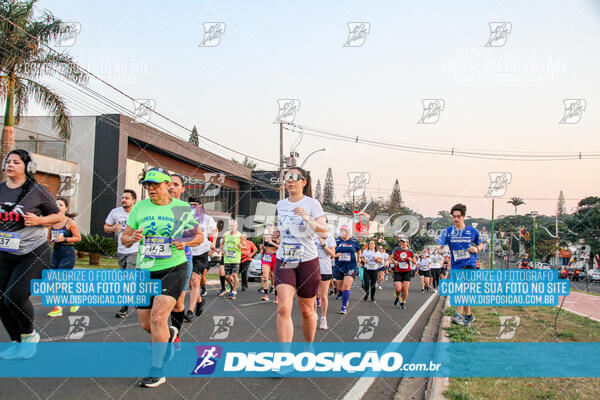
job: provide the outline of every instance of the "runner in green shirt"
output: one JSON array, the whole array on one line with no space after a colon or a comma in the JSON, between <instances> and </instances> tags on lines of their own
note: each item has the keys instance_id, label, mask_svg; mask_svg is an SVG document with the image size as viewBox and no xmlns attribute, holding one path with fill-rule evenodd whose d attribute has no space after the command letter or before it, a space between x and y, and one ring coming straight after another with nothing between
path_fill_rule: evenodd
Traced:
<instances>
[{"instance_id":1,"label":"runner in green shirt","mask_svg":"<svg viewBox=\"0 0 600 400\"><path fill-rule=\"evenodd\" d=\"M230 230L225 233L221 242L220 250L222 250L226 279L232 288L231 292L228 294L228 298L235 300L237 296L237 289L239 281L238 276L241 259L241 249L245 248L245 245L241 241L241 234L237 229L237 221L230 219L229 224ZM223 292L220 296L224 294Z\"/></svg>"},{"instance_id":2,"label":"runner in green shirt","mask_svg":"<svg viewBox=\"0 0 600 400\"><path fill-rule=\"evenodd\" d=\"M152 364L149 376L140 380L139 385L145 387L157 387L166 381L162 368L165 360L172 352L167 353L167 347L159 344L172 342L178 335L177 328L168 325L168 319L182 291L185 283L187 270L187 260L184 250L185 246L196 246L204 240L201 230L197 229L197 223L189 204L174 198L170 195L168 189L171 178L166 170L159 168L150 168L140 182L147 191L149 198L136 203L130 212L125 229L120 240L127 247L131 247L136 241L140 243L137 259L137 268L149 270L151 279L161 279L161 295L152 297L150 305L138 307L138 316L143 329L152 335Z\"/></svg>"}]
</instances>

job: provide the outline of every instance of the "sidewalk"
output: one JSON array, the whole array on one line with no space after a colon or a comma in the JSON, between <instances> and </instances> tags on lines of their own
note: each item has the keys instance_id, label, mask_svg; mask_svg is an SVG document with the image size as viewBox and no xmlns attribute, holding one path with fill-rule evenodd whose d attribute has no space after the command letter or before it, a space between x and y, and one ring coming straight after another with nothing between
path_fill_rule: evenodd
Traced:
<instances>
[{"instance_id":1,"label":"sidewalk","mask_svg":"<svg viewBox=\"0 0 600 400\"><path fill-rule=\"evenodd\" d=\"M563 309L571 312L600 322L600 296L590 295L582 293L571 291L570 294L566 299L563 305ZM562 301L562 295L559 299L559 306Z\"/></svg>"}]
</instances>

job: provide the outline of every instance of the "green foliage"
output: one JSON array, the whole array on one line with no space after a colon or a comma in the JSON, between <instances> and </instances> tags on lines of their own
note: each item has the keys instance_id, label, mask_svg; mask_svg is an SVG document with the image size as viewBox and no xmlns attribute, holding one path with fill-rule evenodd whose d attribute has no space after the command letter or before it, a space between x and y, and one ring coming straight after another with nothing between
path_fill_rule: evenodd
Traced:
<instances>
[{"instance_id":1,"label":"green foliage","mask_svg":"<svg viewBox=\"0 0 600 400\"><path fill-rule=\"evenodd\" d=\"M323 196L321 184L320 179L317 179L317 181L315 189L315 196L314 198L318 200L318 201L322 203L323 201Z\"/></svg>"},{"instance_id":2,"label":"green foliage","mask_svg":"<svg viewBox=\"0 0 600 400\"><path fill-rule=\"evenodd\" d=\"M329 206L334 204L334 187L333 176L331 167L329 167L327 171L326 177L324 182L323 193L323 205Z\"/></svg>"},{"instance_id":3,"label":"green foliage","mask_svg":"<svg viewBox=\"0 0 600 400\"><path fill-rule=\"evenodd\" d=\"M12 126L19 123L20 117L25 114L30 100L32 99L52 116L53 127L57 129L59 138L67 141L71 134L71 124L70 113L63 98L55 90L44 83L46 77L59 74L63 79L78 84L87 84L88 77L72 60L65 52L57 53L42 44L49 44L69 33L61 29L62 20L55 18L49 11L42 11L40 16L35 15L37 0L22 1L18 0L0 1L0 13L4 21L8 20L13 21L15 25L4 22L0 23L0 41L5 49L12 50L0 52L0 69L2 76L0 87L0 101L6 101L5 110L5 125Z\"/></svg>"},{"instance_id":4,"label":"green foliage","mask_svg":"<svg viewBox=\"0 0 600 400\"><path fill-rule=\"evenodd\" d=\"M250 239L256 246L259 250L260 252L260 244L262 243L263 239L263 235L259 235L261 236L258 236L250 238Z\"/></svg>"},{"instance_id":5,"label":"green foliage","mask_svg":"<svg viewBox=\"0 0 600 400\"><path fill-rule=\"evenodd\" d=\"M102 236L97 234L93 235L82 235L82 241L75 244L76 250L89 253L92 253L110 256L115 255L117 250L117 244L115 238Z\"/></svg>"},{"instance_id":6,"label":"green foliage","mask_svg":"<svg viewBox=\"0 0 600 400\"><path fill-rule=\"evenodd\" d=\"M515 217L517 214L517 210L518 206L526 204L522 198L518 197L512 197L511 200L507 201L507 203L512 204L515 208Z\"/></svg>"},{"instance_id":7,"label":"green foliage","mask_svg":"<svg viewBox=\"0 0 600 400\"><path fill-rule=\"evenodd\" d=\"M198 132L196 126L194 126L190 134L189 140L189 143L196 145L194 146L199 146L199 137Z\"/></svg>"},{"instance_id":8,"label":"green foliage","mask_svg":"<svg viewBox=\"0 0 600 400\"><path fill-rule=\"evenodd\" d=\"M243 161L241 162L237 161L235 158L230 159L233 161L246 167L251 169L255 169L257 165L256 164L256 163L251 160L246 156L245 156Z\"/></svg>"}]
</instances>

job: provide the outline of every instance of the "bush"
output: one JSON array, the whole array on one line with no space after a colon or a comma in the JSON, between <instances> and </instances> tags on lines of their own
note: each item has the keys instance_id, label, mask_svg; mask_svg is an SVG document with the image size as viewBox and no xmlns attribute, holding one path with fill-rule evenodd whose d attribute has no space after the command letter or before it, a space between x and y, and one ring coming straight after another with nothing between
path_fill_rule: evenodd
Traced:
<instances>
[{"instance_id":1,"label":"bush","mask_svg":"<svg viewBox=\"0 0 600 400\"><path fill-rule=\"evenodd\" d=\"M116 254L117 246L116 240L113 238L106 237L96 234L94 235L82 235L82 239L81 242L75 244L76 250L93 254L99 254L104 255L111 256Z\"/></svg>"}]
</instances>

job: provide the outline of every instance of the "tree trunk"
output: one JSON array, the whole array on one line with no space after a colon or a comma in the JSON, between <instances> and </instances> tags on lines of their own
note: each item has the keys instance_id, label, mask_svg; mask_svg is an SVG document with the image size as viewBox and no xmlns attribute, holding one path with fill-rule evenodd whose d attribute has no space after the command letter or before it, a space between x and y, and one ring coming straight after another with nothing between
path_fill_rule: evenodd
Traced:
<instances>
[{"instance_id":1,"label":"tree trunk","mask_svg":"<svg viewBox=\"0 0 600 400\"><path fill-rule=\"evenodd\" d=\"M8 81L4 122L4 126L2 132L2 136L0 144L0 160L3 160L10 151L13 150L14 144L14 80L15 78L13 74ZM0 173L0 182L5 180L4 172L3 169Z\"/></svg>"}]
</instances>

